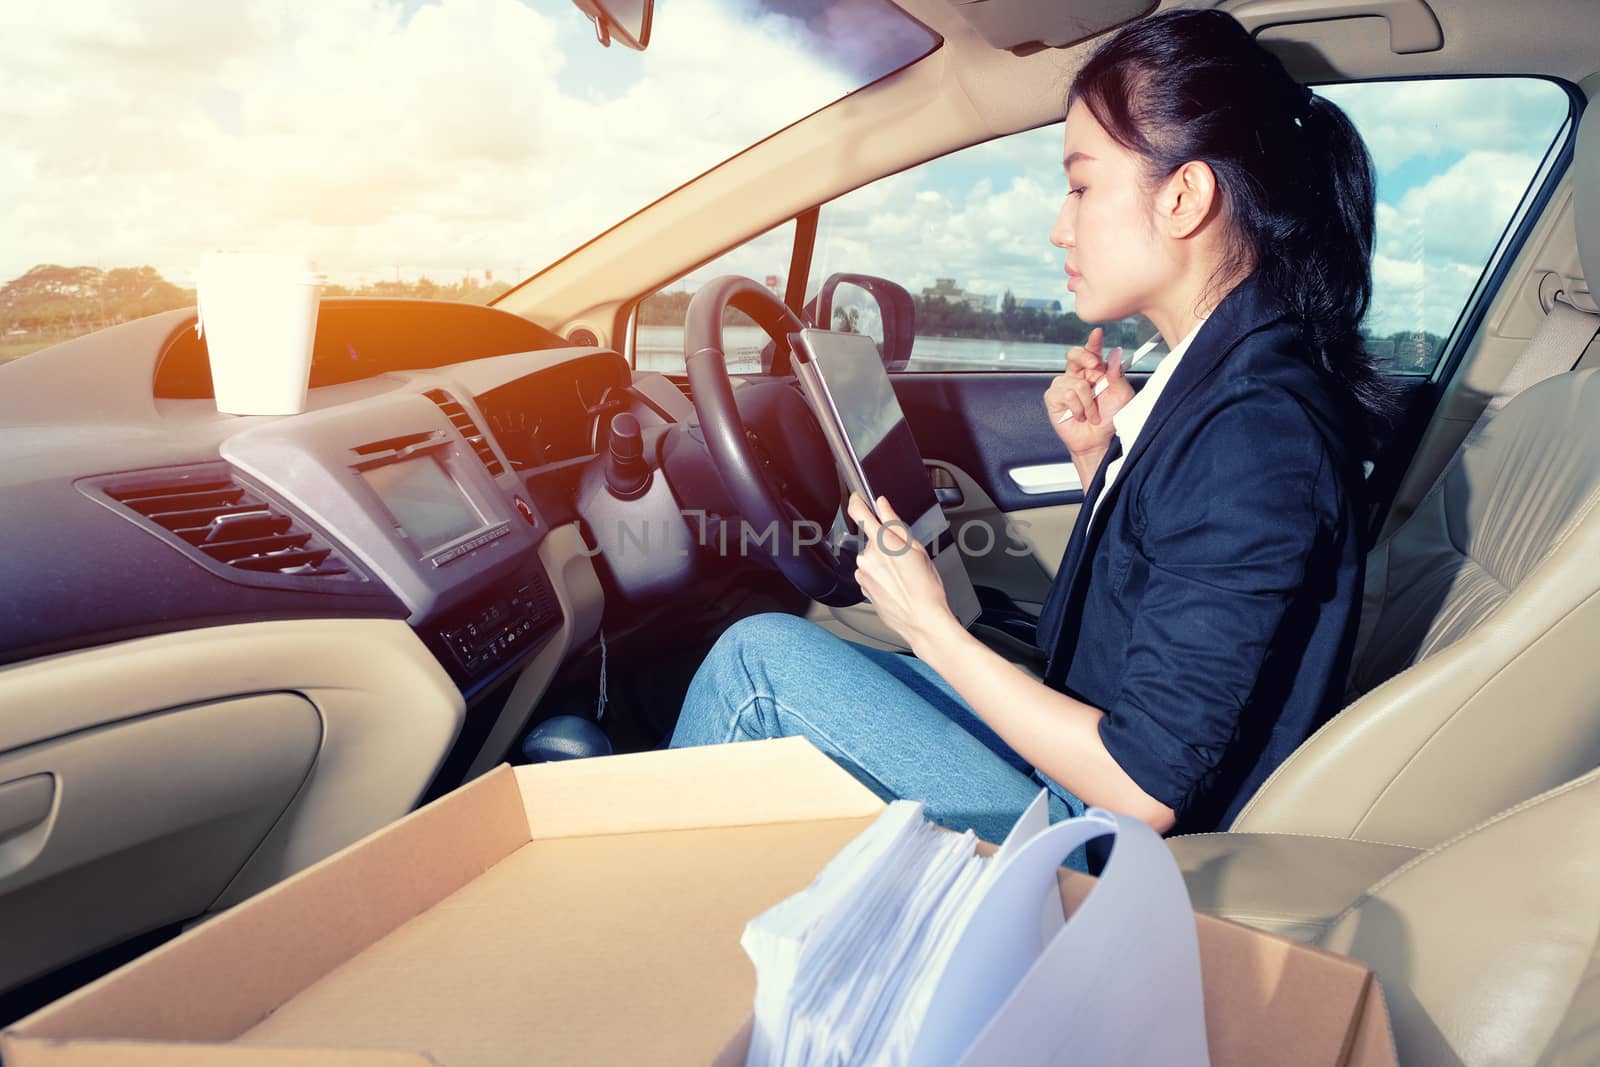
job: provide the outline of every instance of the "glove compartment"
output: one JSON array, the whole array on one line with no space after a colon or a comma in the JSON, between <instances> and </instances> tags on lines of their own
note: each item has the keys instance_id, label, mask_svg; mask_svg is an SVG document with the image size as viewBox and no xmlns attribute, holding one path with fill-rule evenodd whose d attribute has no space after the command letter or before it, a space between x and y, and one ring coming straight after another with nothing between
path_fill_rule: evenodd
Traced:
<instances>
[{"instance_id":1,"label":"glove compartment","mask_svg":"<svg viewBox=\"0 0 1600 1067\"><path fill-rule=\"evenodd\" d=\"M322 743L323 725L317 709L300 695L278 692L218 699L159 711L70 732L0 753L0 945L0 991L147 930L203 914L250 857L302 785Z\"/></svg>"}]
</instances>

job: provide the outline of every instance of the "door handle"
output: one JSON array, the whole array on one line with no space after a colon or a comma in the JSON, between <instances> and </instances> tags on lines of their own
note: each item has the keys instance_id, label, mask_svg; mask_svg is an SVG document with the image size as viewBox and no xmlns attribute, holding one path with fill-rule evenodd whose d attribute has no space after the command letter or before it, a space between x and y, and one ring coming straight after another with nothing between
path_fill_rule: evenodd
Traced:
<instances>
[{"instance_id":1,"label":"door handle","mask_svg":"<svg viewBox=\"0 0 1600 1067\"><path fill-rule=\"evenodd\" d=\"M41 772L0 784L0 882L26 868L39 856L49 832L45 827L54 807L56 791L55 775Z\"/></svg>"},{"instance_id":2,"label":"door handle","mask_svg":"<svg viewBox=\"0 0 1600 1067\"><path fill-rule=\"evenodd\" d=\"M1007 473L1020 491L1029 495L1081 491L1083 486L1073 463L1065 462L1010 468Z\"/></svg>"},{"instance_id":3,"label":"door handle","mask_svg":"<svg viewBox=\"0 0 1600 1067\"><path fill-rule=\"evenodd\" d=\"M18 834L44 821L50 813L55 793L53 774L36 774L0 785L0 841Z\"/></svg>"},{"instance_id":4,"label":"door handle","mask_svg":"<svg viewBox=\"0 0 1600 1067\"><path fill-rule=\"evenodd\" d=\"M942 508L953 508L961 506L964 502L964 497L953 474L945 468L926 464L925 469L933 489L937 501Z\"/></svg>"}]
</instances>

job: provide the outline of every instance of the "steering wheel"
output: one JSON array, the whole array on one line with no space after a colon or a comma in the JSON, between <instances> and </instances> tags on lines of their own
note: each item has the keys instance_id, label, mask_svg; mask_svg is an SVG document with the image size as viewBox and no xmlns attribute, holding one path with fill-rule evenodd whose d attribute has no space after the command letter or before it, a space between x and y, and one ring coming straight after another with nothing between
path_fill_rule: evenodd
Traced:
<instances>
[{"instance_id":1,"label":"steering wheel","mask_svg":"<svg viewBox=\"0 0 1600 1067\"><path fill-rule=\"evenodd\" d=\"M829 606L846 606L863 600L854 578L854 557L843 558L829 548L827 535L840 505L840 484L826 439L796 381L787 374L788 336L805 326L773 293L749 278L729 274L712 280L696 292L688 308L685 326L686 367L693 401L709 453L742 521L733 550L745 551L752 544L766 550L782 574L801 592ZM779 354L771 376L741 379L737 396L726 366L722 320L729 306L749 316L773 339Z\"/></svg>"}]
</instances>

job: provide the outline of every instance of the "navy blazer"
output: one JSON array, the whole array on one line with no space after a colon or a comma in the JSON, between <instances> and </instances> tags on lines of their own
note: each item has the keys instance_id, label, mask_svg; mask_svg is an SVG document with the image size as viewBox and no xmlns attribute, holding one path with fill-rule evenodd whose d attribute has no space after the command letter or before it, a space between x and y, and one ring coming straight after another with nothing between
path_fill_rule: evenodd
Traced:
<instances>
[{"instance_id":1,"label":"navy blazer","mask_svg":"<svg viewBox=\"0 0 1600 1067\"><path fill-rule=\"evenodd\" d=\"M1091 504L1105 482L1104 462L1090 486L1039 622L1039 646L1050 658L1044 682L1105 712L1099 734L1114 759L1147 793L1176 812L1178 833L1225 829L1274 768L1340 707L1353 650L1363 579L1360 419L1314 364L1298 328L1253 274L1226 295L1195 335L1091 520Z\"/></svg>"}]
</instances>

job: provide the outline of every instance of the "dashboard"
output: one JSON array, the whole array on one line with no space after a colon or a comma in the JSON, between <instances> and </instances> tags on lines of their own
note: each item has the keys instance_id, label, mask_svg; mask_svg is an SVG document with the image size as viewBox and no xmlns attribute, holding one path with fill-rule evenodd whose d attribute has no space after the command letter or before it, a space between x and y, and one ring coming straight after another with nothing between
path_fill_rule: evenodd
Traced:
<instances>
[{"instance_id":1,"label":"dashboard","mask_svg":"<svg viewBox=\"0 0 1600 1067\"><path fill-rule=\"evenodd\" d=\"M306 410L282 417L218 413L192 310L169 312L113 327L0 365L0 683L0 794L27 799L0 870L0 942L20 947L0 960L0 993L119 941L224 908L313 864L505 761L544 706L582 687L598 638L669 623L680 636L698 611L715 618L718 594L748 565L692 545L685 512L728 513L687 396L662 375L636 375L616 352L572 345L523 319L491 308L409 301L327 300L321 306ZM612 425L624 412L625 449L610 463Z\"/></svg>"},{"instance_id":2,"label":"dashboard","mask_svg":"<svg viewBox=\"0 0 1600 1067\"><path fill-rule=\"evenodd\" d=\"M306 409L289 416L236 416L218 412L192 308L143 318L0 364L0 765L0 794L12 797L12 820L0 833L0 942L0 994L123 940L225 908L305 868L505 761L543 706L581 680L609 612L608 637L653 623L745 565L687 551L686 509L721 507L689 399L661 375L638 375L612 350L573 346L528 321L488 307L392 300L325 300L320 309ZM648 461L643 486L608 481L611 423L626 412L630 464ZM615 530L677 530L666 551L610 543Z\"/></svg>"},{"instance_id":3,"label":"dashboard","mask_svg":"<svg viewBox=\"0 0 1600 1067\"><path fill-rule=\"evenodd\" d=\"M468 305L355 299L326 301L319 316L313 381L306 412L284 417L234 417L215 412L203 343L194 336L192 312L169 312L59 346L9 365L0 411L0 486L9 504L0 515L0 580L13 594L0 612L0 665L123 639L243 620L368 616L405 619L469 701L539 649L564 622L562 598L539 550L553 529L583 523L588 501L614 520L618 503L597 490L611 417L629 411L652 436L692 419L692 406L670 381L651 374L637 383L623 358L605 349L577 348L518 316ZM615 594L685 579L684 563L668 562L669 573L617 575L585 548ZM660 517L680 511L678 498L666 485L627 506Z\"/></svg>"}]
</instances>

